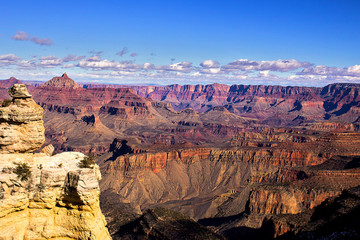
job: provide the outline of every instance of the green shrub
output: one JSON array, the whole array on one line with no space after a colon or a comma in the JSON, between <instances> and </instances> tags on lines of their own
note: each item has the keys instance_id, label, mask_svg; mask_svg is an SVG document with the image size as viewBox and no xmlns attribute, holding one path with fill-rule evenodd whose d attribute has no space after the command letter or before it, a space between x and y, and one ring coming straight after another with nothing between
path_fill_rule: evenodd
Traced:
<instances>
[{"instance_id":1,"label":"green shrub","mask_svg":"<svg viewBox=\"0 0 360 240\"><path fill-rule=\"evenodd\" d=\"M4 99L1 105L3 107L9 107L7 106L11 105L12 101L11 99Z\"/></svg>"},{"instance_id":2,"label":"green shrub","mask_svg":"<svg viewBox=\"0 0 360 240\"><path fill-rule=\"evenodd\" d=\"M18 177L21 181L25 181L29 179L31 177L31 173L30 166L26 163L17 163L15 162L12 164L16 165L15 169L13 171Z\"/></svg>"},{"instance_id":3,"label":"green shrub","mask_svg":"<svg viewBox=\"0 0 360 240\"><path fill-rule=\"evenodd\" d=\"M86 156L79 162L78 166L81 168L92 168L92 167L95 163L95 156L91 151L90 153L89 151L88 156Z\"/></svg>"}]
</instances>

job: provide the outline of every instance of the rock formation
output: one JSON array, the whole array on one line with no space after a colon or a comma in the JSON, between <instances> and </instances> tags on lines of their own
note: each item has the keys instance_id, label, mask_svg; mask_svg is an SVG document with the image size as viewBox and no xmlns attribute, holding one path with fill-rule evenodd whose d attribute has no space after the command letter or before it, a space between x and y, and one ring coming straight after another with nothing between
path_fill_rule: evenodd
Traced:
<instances>
[{"instance_id":1,"label":"rock formation","mask_svg":"<svg viewBox=\"0 0 360 240\"><path fill-rule=\"evenodd\" d=\"M0 239L91 239L95 240L102 239L111 239L106 227L106 223L99 206L99 195L100 191L98 183L101 177L98 165L90 165L86 168L81 168L80 163L85 157L83 153L67 152L56 155L50 156L53 150L52 146L46 147L42 153L31 153L44 143L44 129L42 119L42 108L32 100L24 85L15 84L9 91L13 99L9 106L0 108L1 143L0 162Z\"/></svg>"},{"instance_id":2,"label":"rock formation","mask_svg":"<svg viewBox=\"0 0 360 240\"><path fill-rule=\"evenodd\" d=\"M103 85L80 87L65 74L29 91L45 112L46 135L57 151L76 150L86 152L90 149L105 153L98 162L101 167L104 177L101 184L105 201L107 217L111 224L111 233L120 236L131 236L136 231L154 236L168 227L157 228L158 224L168 224L150 209L143 215L137 210L160 206L178 210L196 219L207 218L216 222L212 227L224 235L240 238L235 234L248 231L250 239L254 238L251 233L264 231L274 237L307 230L318 209L348 189L359 185L360 177L360 111L359 84L333 84L320 88L269 86L227 85L216 84L206 85L186 85L122 87ZM95 186L82 178L86 171L68 163L60 163L56 162L55 167L61 169L66 167L64 188L53 187L51 183L47 188L61 189L56 197L54 211L67 211L71 208L78 210L82 206L89 206L85 197L94 193L87 188L88 195L80 190L84 181L93 190ZM54 167L46 165L55 158L50 156L54 149L49 145L38 154L24 153L30 164L33 182L40 182L48 177L42 170L51 171ZM42 192L36 194L36 185L19 180L11 180L16 185L2 185L2 195L9 196L8 186L12 186L12 192L21 191L23 183L37 195L29 195L29 207L25 207L30 214L34 202L38 205L39 196L47 201ZM9 123L10 116L16 120L24 113L8 112L19 102L29 101L28 93L15 96L18 100L4 101L2 106L9 106L2 113L1 124ZM124 216L112 206L122 207L131 204L127 219L135 221L129 227L130 234L118 232L120 225L117 216ZM82 159L83 155L70 156L61 154L56 156L69 158L76 163ZM14 165L5 162L3 173L12 174ZM2 145L7 155L20 150L11 150L12 144ZM115 195L124 202L120 204L109 201ZM21 152L30 152L37 148L24 147ZM48 161L31 160L40 156ZM32 162L41 162L37 169ZM77 177L80 183L74 188ZM75 233L68 239L78 237ZM34 176L41 176L41 181ZM93 169L85 170L97 172Z\"/></svg>"},{"instance_id":3,"label":"rock formation","mask_svg":"<svg viewBox=\"0 0 360 240\"><path fill-rule=\"evenodd\" d=\"M21 84L16 84L10 88L9 93L13 98L11 102L8 102L8 106L0 108L0 153L8 153L21 152L19 153L31 152L41 147L45 140L43 123L42 119L43 109L39 106L31 99L31 95L27 91L25 85Z\"/></svg>"},{"instance_id":4,"label":"rock formation","mask_svg":"<svg viewBox=\"0 0 360 240\"><path fill-rule=\"evenodd\" d=\"M108 150L110 143L116 138L125 139L133 144L137 143L136 149L143 148L154 143L170 145L186 142L194 143L211 141L226 137L231 137L250 126L256 124L256 120L238 116L221 107L217 107L204 113L198 113L191 109L185 109L179 112L173 110L170 104L154 101L135 94L133 90L127 87L117 88L90 88L86 89L79 87L64 87L74 85L73 81L64 74L62 77L55 77L44 84L37 87L31 92L35 100L44 110L44 118L47 142L53 144L56 152L65 151L75 151L88 152L91 148L92 152L102 153ZM207 87L209 93L215 91L212 87Z\"/></svg>"},{"instance_id":5,"label":"rock formation","mask_svg":"<svg viewBox=\"0 0 360 240\"><path fill-rule=\"evenodd\" d=\"M204 85L187 85L181 86L177 85L161 86L156 87L152 86L132 86L135 92L143 97L148 97L153 99L171 103L176 110L182 110L186 108L191 108L197 111L204 112L216 106L224 106L231 112L241 116L255 118L273 126L297 124L304 122L310 122L324 120L352 122L358 122L360 114L359 84L344 84L339 83L328 85L322 88L309 87L283 86L247 85L234 85L230 86L218 84Z\"/></svg>"},{"instance_id":6,"label":"rock formation","mask_svg":"<svg viewBox=\"0 0 360 240\"><path fill-rule=\"evenodd\" d=\"M62 76L53 78L44 84L33 89L29 89L35 100L44 110L47 143L53 143L56 152L72 150L86 152L90 150L99 153L107 151L110 143L116 138L126 139L133 144L138 143L135 147L139 149L154 144L172 145L187 142L209 146L224 146L233 137L241 132L258 132L263 130L265 126L297 126L320 131L360 131L360 113L357 109L360 101L358 95L359 84L335 84L320 88L271 86L257 85L237 85L229 86L221 84L201 85L137 86L93 85L97 87L82 88L64 73ZM293 141L302 141L301 136ZM7 89L0 87L0 96L2 91Z\"/></svg>"},{"instance_id":7,"label":"rock formation","mask_svg":"<svg viewBox=\"0 0 360 240\"><path fill-rule=\"evenodd\" d=\"M74 89L79 88L75 81L68 77L69 76L65 73L60 77L55 77L50 80L43 85L43 86L48 87L65 88L69 88Z\"/></svg>"},{"instance_id":8,"label":"rock formation","mask_svg":"<svg viewBox=\"0 0 360 240\"><path fill-rule=\"evenodd\" d=\"M237 239L236 232L241 229L245 232L266 232L273 238L294 231L308 222L306 218L293 224L292 219L298 219L302 216L310 216L315 209L329 199L340 195L342 191L359 185L360 177L359 159L360 151L360 134L352 132L321 133L311 130L283 128L265 128L261 133L246 132L240 134L233 139L231 148L203 148L192 146L174 147L161 151L119 155L108 153L108 161L100 162L104 178L100 184L104 190L113 191L120 195L124 201L139 205L141 209L160 206L179 211L197 219L201 223L214 221L213 227L230 239Z\"/></svg>"}]
</instances>

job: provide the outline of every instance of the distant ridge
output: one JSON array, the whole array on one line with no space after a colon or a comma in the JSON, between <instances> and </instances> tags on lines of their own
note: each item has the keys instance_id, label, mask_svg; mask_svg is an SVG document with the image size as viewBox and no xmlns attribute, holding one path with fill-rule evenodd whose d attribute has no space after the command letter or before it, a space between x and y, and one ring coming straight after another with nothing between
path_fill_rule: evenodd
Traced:
<instances>
[{"instance_id":1,"label":"distant ridge","mask_svg":"<svg viewBox=\"0 0 360 240\"><path fill-rule=\"evenodd\" d=\"M65 73L60 77L54 77L50 80L46 82L45 82L43 86L46 87L64 88L69 88L74 89L79 88L79 87L75 81L68 77L69 76Z\"/></svg>"},{"instance_id":2,"label":"distant ridge","mask_svg":"<svg viewBox=\"0 0 360 240\"><path fill-rule=\"evenodd\" d=\"M10 88L12 85L17 84L22 84L22 82L14 77L11 77L11 78L4 80L0 80L0 86L4 87L5 88Z\"/></svg>"}]
</instances>

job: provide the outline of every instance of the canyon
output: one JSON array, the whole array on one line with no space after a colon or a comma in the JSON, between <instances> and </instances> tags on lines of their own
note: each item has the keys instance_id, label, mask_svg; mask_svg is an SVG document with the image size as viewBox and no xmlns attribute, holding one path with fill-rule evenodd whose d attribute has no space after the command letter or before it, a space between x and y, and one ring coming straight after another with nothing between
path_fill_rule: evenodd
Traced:
<instances>
[{"instance_id":1,"label":"canyon","mask_svg":"<svg viewBox=\"0 0 360 240\"><path fill-rule=\"evenodd\" d=\"M23 154L29 154L42 145L52 144L55 152L62 156L64 151L90 152L97 154L96 161L103 176L100 182L100 202L112 239L134 238L136 234L145 238L181 239L181 233L193 239L237 239L292 238L309 239L314 236L321 237L336 233L324 231L330 223L319 214L331 210L337 205L351 214L356 211L360 178L360 142L359 123L360 113L359 84L333 84L320 88L253 85L231 85L216 84L206 85L130 86L78 84L65 74L38 86L28 85L29 92L24 99L33 99L43 108L45 132L45 137L37 142L30 139L30 150L18 149L9 139L0 143L7 155L19 151ZM44 128L38 127L42 109L31 111L32 117L15 118L9 100L8 89L17 79L0 80L0 96L3 106L10 104L9 110L0 110L6 124L10 121L18 121L17 126L30 126L32 136L43 136ZM348 232L360 236L355 219L351 230L339 227L338 232ZM26 139L17 134L15 129L10 139L27 146ZM344 216L332 211L332 221L338 221ZM42 148L35 154L44 154L49 148ZM1 120L3 132L10 132ZM351 205L344 204L344 200L356 202ZM79 153L75 162L85 157ZM82 175L84 170L76 169ZM34 127L26 122L31 120Z\"/></svg>"}]
</instances>

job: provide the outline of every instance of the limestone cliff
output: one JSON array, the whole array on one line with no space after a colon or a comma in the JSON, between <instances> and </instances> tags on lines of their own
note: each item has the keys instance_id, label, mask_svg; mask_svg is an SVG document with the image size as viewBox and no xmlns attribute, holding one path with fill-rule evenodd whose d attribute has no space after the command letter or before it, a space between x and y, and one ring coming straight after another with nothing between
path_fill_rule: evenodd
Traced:
<instances>
[{"instance_id":1,"label":"limestone cliff","mask_svg":"<svg viewBox=\"0 0 360 240\"><path fill-rule=\"evenodd\" d=\"M24 85L15 85L9 92L13 99L9 106L0 108L0 131L1 135L0 150L0 224L1 228L0 239L111 239L106 227L106 223L99 206L99 195L100 191L98 183L101 177L98 165L92 164L85 168L80 168L80 162L86 157L82 153L70 152L63 153L50 157L53 147L48 147L40 153L31 153L41 146L44 141L44 128L42 122L42 108L32 100Z\"/></svg>"}]
</instances>

